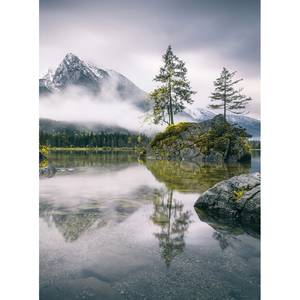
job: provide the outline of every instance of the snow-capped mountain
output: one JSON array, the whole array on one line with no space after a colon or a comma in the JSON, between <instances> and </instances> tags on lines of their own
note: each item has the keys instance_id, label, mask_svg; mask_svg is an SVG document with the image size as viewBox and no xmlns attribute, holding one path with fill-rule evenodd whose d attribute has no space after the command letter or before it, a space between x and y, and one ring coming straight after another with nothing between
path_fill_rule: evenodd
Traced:
<instances>
[{"instance_id":1,"label":"snow-capped mountain","mask_svg":"<svg viewBox=\"0 0 300 300\"><path fill-rule=\"evenodd\" d=\"M66 88L72 85L76 85L84 87L91 91L95 92L99 91L101 81L108 76L107 72L90 68L85 62L81 60L76 56L70 53L68 53L64 58L57 68L54 72L50 70L40 81L40 95L42 95L46 92L47 93L52 93L57 92Z\"/></svg>"},{"instance_id":2,"label":"snow-capped mountain","mask_svg":"<svg viewBox=\"0 0 300 300\"><path fill-rule=\"evenodd\" d=\"M186 108L184 111L194 119L194 120L201 121L212 119L216 114L210 111L206 110L202 108L196 108L190 109L192 108Z\"/></svg>"},{"instance_id":3,"label":"snow-capped mountain","mask_svg":"<svg viewBox=\"0 0 300 300\"><path fill-rule=\"evenodd\" d=\"M246 129L249 134L251 134L253 139L258 139L260 136L260 121L256 119L249 117L241 115L228 114L227 117L227 121L228 121L233 124L236 124ZM199 122L210 119L217 115L217 114L211 111L201 108L189 108L185 109L186 114L187 114L192 117L194 122Z\"/></svg>"},{"instance_id":4,"label":"snow-capped mountain","mask_svg":"<svg viewBox=\"0 0 300 300\"><path fill-rule=\"evenodd\" d=\"M83 88L88 92L97 95L104 90L109 91L115 95L118 99L131 101L139 107L146 110L148 103L147 99L148 95L123 75L113 70L103 70L92 64L85 62L72 53L68 53L54 72L50 70L46 75L39 80L39 89L41 97L48 96L51 94L61 92L69 87L75 86Z\"/></svg>"}]
</instances>

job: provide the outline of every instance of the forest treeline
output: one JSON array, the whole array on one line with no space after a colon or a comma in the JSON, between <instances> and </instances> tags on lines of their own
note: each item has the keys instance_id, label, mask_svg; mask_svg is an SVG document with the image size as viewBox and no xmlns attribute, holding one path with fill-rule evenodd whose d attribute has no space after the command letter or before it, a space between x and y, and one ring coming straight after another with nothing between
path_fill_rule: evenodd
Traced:
<instances>
[{"instance_id":1,"label":"forest treeline","mask_svg":"<svg viewBox=\"0 0 300 300\"><path fill-rule=\"evenodd\" d=\"M53 147L114 147L118 148L127 147L142 147L148 144L151 139L145 135L141 134L113 133L104 133L106 132L98 133L88 132L77 133L65 131L65 132L48 133L43 131L39 131L40 145L45 145Z\"/></svg>"},{"instance_id":2,"label":"forest treeline","mask_svg":"<svg viewBox=\"0 0 300 300\"><path fill-rule=\"evenodd\" d=\"M260 150L261 148L261 144L260 140L250 140L249 143L251 147L251 149L255 149Z\"/></svg>"}]
</instances>

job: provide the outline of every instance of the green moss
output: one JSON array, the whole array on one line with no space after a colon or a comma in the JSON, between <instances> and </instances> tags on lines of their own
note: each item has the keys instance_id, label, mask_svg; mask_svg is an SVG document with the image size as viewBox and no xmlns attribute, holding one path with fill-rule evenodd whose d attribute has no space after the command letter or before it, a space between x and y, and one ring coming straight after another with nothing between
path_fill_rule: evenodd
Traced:
<instances>
[{"instance_id":1,"label":"green moss","mask_svg":"<svg viewBox=\"0 0 300 300\"><path fill-rule=\"evenodd\" d=\"M49 163L48 159L46 159L42 160L39 164L39 168L44 168L48 167Z\"/></svg>"},{"instance_id":2,"label":"green moss","mask_svg":"<svg viewBox=\"0 0 300 300\"><path fill-rule=\"evenodd\" d=\"M179 123L171 125L167 127L165 133L175 135L177 135L182 132L186 130L193 125L193 123L185 122L179 122Z\"/></svg>"},{"instance_id":3,"label":"green moss","mask_svg":"<svg viewBox=\"0 0 300 300\"><path fill-rule=\"evenodd\" d=\"M231 155L235 155L238 148L244 149L244 152L250 152L250 145L248 141L248 135L244 129L222 122L224 123L219 123L215 124L212 128L205 133L200 136L195 143L199 149L203 154L209 154L209 152L213 150L225 154L227 157ZM235 145L236 147L231 146Z\"/></svg>"},{"instance_id":4,"label":"green moss","mask_svg":"<svg viewBox=\"0 0 300 300\"><path fill-rule=\"evenodd\" d=\"M183 122L173 125L168 126L164 132L157 134L151 142L150 145L152 149L166 159L168 160L169 152L180 151L180 149L194 145L199 151L205 155L209 155L213 151L221 153L225 160L235 156L240 157L240 153L250 153L250 145L248 141L249 136L243 128L230 124L222 118L216 117L209 122L195 123ZM183 135L184 131L188 134Z\"/></svg>"},{"instance_id":5,"label":"green moss","mask_svg":"<svg viewBox=\"0 0 300 300\"><path fill-rule=\"evenodd\" d=\"M234 191L234 195L235 201L239 201L244 195L245 194L245 190L242 189Z\"/></svg>"},{"instance_id":6,"label":"green moss","mask_svg":"<svg viewBox=\"0 0 300 300\"><path fill-rule=\"evenodd\" d=\"M48 156L50 148L49 146L44 145L40 145L39 150L41 153L42 154L45 156Z\"/></svg>"},{"instance_id":7,"label":"green moss","mask_svg":"<svg viewBox=\"0 0 300 300\"><path fill-rule=\"evenodd\" d=\"M169 141L169 143L175 141L179 136L179 134L183 132L193 125L193 123L185 122L179 122L181 123L174 124L167 127L165 131L157 134L151 142L150 144L152 147L158 144L159 144L159 142L163 140L165 143L165 141Z\"/></svg>"}]
</instances>

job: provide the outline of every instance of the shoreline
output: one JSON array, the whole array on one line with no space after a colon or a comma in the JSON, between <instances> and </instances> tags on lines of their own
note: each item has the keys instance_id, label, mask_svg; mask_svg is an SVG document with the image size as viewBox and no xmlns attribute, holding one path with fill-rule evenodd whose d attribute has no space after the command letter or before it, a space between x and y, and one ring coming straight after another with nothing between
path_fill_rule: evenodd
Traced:
<instances>
[{"instance_id":1,"label":"shoreline","mask_svg":"<svg viewBox=\"0 0 300 300\"><path fill-rule=\"evenodd\" d=\"M119 151L134 152L140 151L144 148L140 148L122 147L52 147L48 150L51 152L52 151L60 152L61 151L69 152L68 151L82 151L101 152L115 152ZM261 151L261 149L250 149L250 151Z\"/></svg>"},{"instance_id":2,"label":"shoreline","mask_svg":"<svg viewBox=\"0 0 300 300\"><path fill-rule=\"evenodd\" d=\"M121 147L118 148L114 147L52 147L48 150L51 152L80 152L80 151L97 152L136 152L140 150L139 148L135 148Z\"/></svg>"}]
</instances>

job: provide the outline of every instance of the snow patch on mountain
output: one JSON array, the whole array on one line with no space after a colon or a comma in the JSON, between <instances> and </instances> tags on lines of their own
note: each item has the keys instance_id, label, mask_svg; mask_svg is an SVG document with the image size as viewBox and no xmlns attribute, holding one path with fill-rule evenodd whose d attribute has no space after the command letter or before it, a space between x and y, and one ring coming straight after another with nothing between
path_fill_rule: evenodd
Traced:
<instances>
[{"instance_id":1,"label":"snow patch on mountain","mask_svg":"<svg viewBox=\"0 0 300 300\"><path fill-rule=\"evenodd\" d=\"M216 114L210 111L206 110L202 108L186 108L184 111L194 119L200 121L200 120L202 121L212 119Z\"/></svg>"},{"instance_id":2,"label":"snow patch on mountain","mask_svg":"<svg viewBox=\"0 0 300 300\"><path fill-rule=\"evenodd\" d=\"M252 134L252 139L259 139L260 135L260 121L256 119L242 115L227 114L227 121L233 124L236 124L246 129L248 133ZM194 119L194 122L199 122L211 119L217 115L217 114L211 111L201 108L186 108L184 111Z\"/></svg>"}]
</instances>

